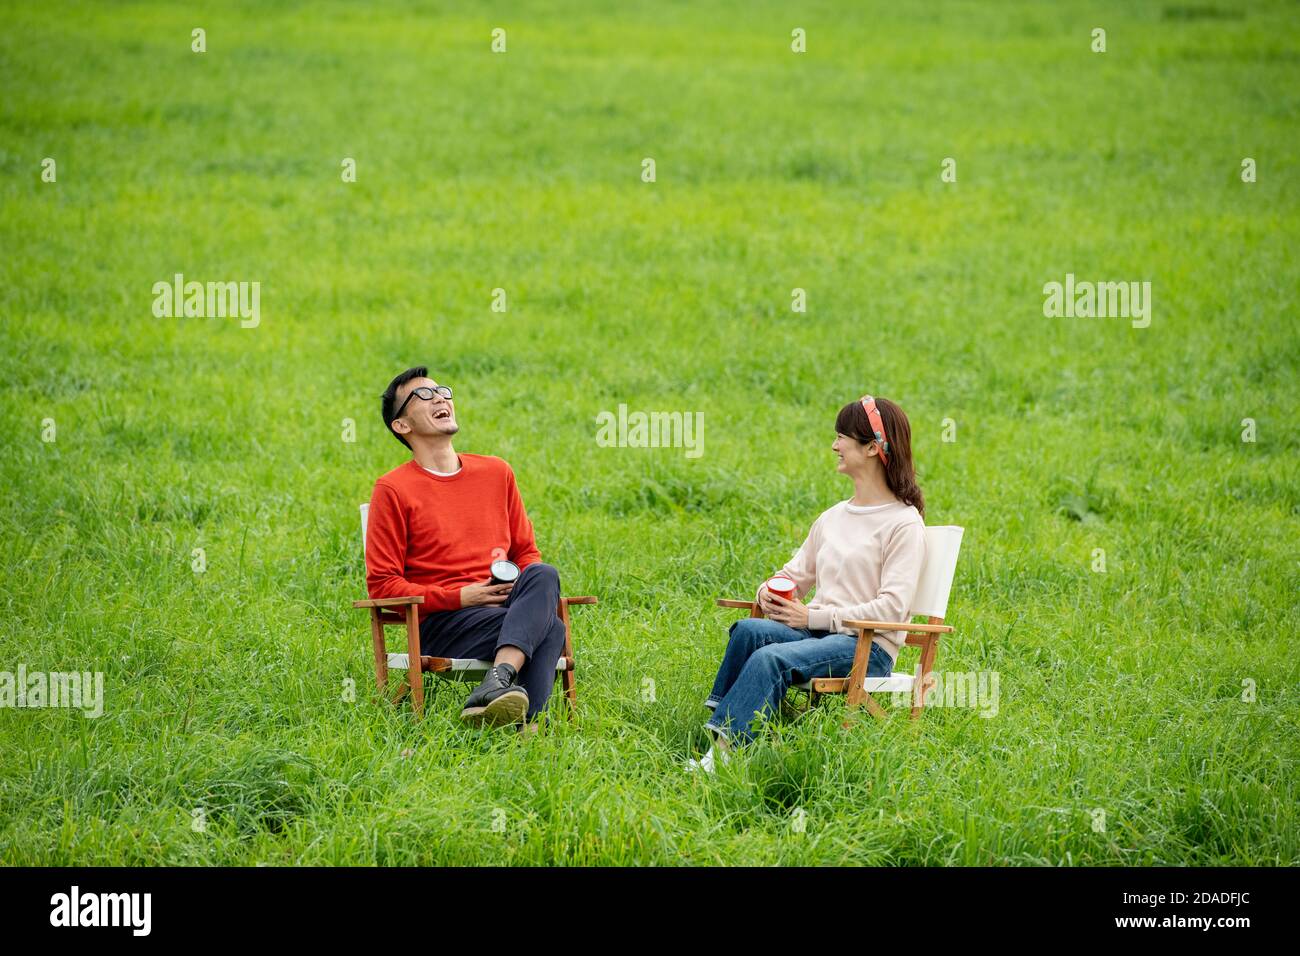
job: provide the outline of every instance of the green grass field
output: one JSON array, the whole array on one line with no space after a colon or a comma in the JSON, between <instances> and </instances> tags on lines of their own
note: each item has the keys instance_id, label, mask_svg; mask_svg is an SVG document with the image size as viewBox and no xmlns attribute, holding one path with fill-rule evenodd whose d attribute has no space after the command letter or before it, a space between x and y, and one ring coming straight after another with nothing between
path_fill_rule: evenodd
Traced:
<instances>
[{"instance_id":1,"label":"green grass field","mask_svg":"<svg viewBox=\"0 0 1300 956\"><path fill-rule=\"evenodd\" d=\"M1300 5L1197 3L763 4L643 3L617 13L552 2L457 12L454 4L243 4L196 14L165 4L14 3L0 12L0 476L0 671L103 671L104 715L92 720L71 709L0 708L0 860L7 864L1297 864L1300 860L1300 744L1297 238L1300 234ZM733 617L712 599L746 594L797 547L818 512L853 493L829 453L836 409L866 391L896 399L910 414L928 522L967 528L938 669L1000 674L997 715L954 706L841 728L841 702L780 723L714 779L681 769L705 745L702 708ZM436 686L425 721L374 700L356 505L405 453L383 430L377 397L396 371L421 362L457 391L460 451L499 454L513 464L545 559L560 568L566 593L599 595L600 606L575 610L581 720L530 740L461 726L459 686ZM704 451L598 447L596 416L619 407L704 413ZM152 284L185 278L261 282L261 320L154 317ZM1043 317L1043 284L1065 278L1152 282L1152 319ZM507 29L507 53L490 52L492 28ZM1093 27L1107 29L1107 52L1091 52ZM790 51L793 28L807 30L807 53ZM206 53L191 52L192 28L206 29ZM957 159L957 182L940 181L944 158ZM494 288L506 289L508 312L490 311Z\"/></svg>"}]
</instances>

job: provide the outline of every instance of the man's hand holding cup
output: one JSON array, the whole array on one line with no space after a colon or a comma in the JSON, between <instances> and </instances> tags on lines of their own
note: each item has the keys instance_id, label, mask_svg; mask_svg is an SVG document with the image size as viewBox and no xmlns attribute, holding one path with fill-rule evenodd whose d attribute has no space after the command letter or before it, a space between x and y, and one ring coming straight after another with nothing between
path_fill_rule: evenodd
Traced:
<instances>
[{"instance_id":1,"label":"man's hand holding cup","mask_svg":"<svg viewBox=\"0 0 1300 956\"><path fill-rule=\"evenodd\" d=\"M497 584L490 580L482 583L469 585L462 587L460 592L462 608L477 606L494 605L501 605L507 600L513 587L513 582Z\"/></svg>"},{"instance_id":2,"label":"man's hand holding cup","mask_svg":"<svg viewBox=\"0 0 1300 956\"><path fill-rule=\"evenodd\" d=\"M461 591L462 607L503 604L508 598L515 582L521 574L519 567L509 560L500 559L492 562L490 569L490 579L484 583L466 586Z\"/></svg>"}]
</instances>

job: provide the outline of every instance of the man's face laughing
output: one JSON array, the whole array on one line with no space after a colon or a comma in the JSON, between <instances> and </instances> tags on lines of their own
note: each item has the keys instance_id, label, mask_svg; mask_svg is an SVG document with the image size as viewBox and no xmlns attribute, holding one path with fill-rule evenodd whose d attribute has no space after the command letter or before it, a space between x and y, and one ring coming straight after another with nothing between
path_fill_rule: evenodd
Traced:
<instances>
[{"instance_id":1,"label":"man's face laughing","mask_svg":"<svg viewBox=\"0 0 1300 956\"><path fill-rule=\"evenodd\" d=\"M424 399L418 394L410 394L419 388L434 389L437 383L429 378L417 378L402 386L397 397L399 406L410 396L401 416L394 422L404 422L408 428L407 435L416 435L426 439L441 435L452 436L459 430L453 401L434 391L431 399Z\"/></svg>"}]
</instances>

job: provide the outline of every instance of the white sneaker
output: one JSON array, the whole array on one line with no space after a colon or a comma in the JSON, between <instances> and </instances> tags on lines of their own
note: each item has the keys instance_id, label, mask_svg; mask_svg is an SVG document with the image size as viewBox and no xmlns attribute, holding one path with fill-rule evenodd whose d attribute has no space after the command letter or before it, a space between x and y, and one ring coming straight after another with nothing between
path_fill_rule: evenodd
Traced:
<instances>
[{"instance_id":1,"label":"white sneaker","mask_svg":"<svg viewBox=\"0 0 1300 956\"><path fill-rule=\"evenodd\" d=\"M714 763L714 752L711 747L708 752L699 760L693 759L689 759L686 763L686 769L692 771L701 770L706 773L713 773L715 768Z\"/></svg>"},{"instance_id":2,"label":"white sneaker","mask_svg":"<svg viewBox=\"0 0 1300 956\"><path fill-rule=\"evenodd\" d=\"M707 773L713 773L715 770L715 747L710 747L706 754L698 760L692 759L687 761L686 766L688 770L702 770ZM731 758L724 749L723 751L717 751L720 755L720 759L723 764L727 764Z\"/></svg>"}]
</instances>

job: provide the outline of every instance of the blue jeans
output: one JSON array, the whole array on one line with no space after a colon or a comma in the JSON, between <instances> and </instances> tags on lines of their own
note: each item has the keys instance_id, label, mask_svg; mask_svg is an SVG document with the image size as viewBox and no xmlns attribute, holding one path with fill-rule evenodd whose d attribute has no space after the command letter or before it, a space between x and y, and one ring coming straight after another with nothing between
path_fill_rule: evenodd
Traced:
<instances>
[{"instance_id":1,"label":"blue jeans","mask_svg":"<svg viewBox=\"0 0 1300 956\"><path fill-rule=\"evenodd\" d=\"M732 624L727 648L712 690L705 703L715 711L705 726L737 743L746 743L753 739L752 726L757 716L775 713L791 684L817 677L846 677L851 670L858 638L854 635L794 628L766 618L746 618ZM892 672L893 661L883 648L873 642L866 676L883 678Z\"/></svg>"}]
</instances>

